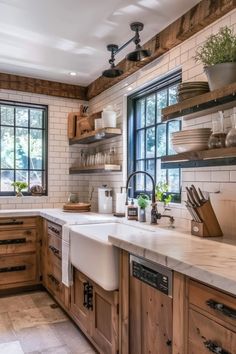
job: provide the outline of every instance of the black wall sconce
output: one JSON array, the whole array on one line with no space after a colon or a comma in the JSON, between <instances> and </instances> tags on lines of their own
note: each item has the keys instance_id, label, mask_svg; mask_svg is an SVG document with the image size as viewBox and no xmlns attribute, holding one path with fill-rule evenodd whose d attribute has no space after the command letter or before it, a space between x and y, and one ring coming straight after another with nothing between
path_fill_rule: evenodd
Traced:
<instances>
[{"instance_id":1,"label":"black wall sconce","mask_svg":"<svg viewBox=\"0 0 236 354\"><path fill-rule=\"evenodd\" d=\"M135 22L130 25L131 30L135 32L135 35L129 40L126 43L119 47L118 45L114 44L110 44L107 46L107 50L111 52L111 57L109 60L110 68L104 71L103 71L102 75L105 77L110 78L114 78L119 76L123 74L123 71L120 69L115 67L115 55L119 53L122 50L129 44L134 41L136 47L134 51L130 52L126 57L127 60L135 62L142 61L151 56L151 51L146 49L143 49L141 45L140 44L140 37L139 32L143 30L144 26L143 23L137 22Z\"/></svg>"}]
</instances>

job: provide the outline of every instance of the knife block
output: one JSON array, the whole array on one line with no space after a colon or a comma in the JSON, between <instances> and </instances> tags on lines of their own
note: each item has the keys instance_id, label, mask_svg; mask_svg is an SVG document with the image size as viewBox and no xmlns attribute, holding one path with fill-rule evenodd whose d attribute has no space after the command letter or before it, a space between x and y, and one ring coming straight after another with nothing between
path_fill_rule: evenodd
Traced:
<instances>
[{"instance_id":1,"label":"knife block","mask_svg":"<svg viewBox=\"0 0 236 354\"><path fill-rule=\"evenodd\" d=\"M210 201L208 199L204 204L199 207L196 207L196 210L202 221L201 223L196 222L192 220L191 229L191 233L194 235L202 237L215 237L222 236L223 234Z\"/></svg>"}]
</instances>

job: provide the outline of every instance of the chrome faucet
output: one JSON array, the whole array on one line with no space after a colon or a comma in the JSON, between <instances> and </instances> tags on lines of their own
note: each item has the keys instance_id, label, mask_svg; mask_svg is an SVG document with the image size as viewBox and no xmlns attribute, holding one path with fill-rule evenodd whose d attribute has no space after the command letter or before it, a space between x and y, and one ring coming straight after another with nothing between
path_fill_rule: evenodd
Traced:
<instances>
[{"instance_id":1,"label":"chrome faucet","mask_svg":"<svg viewBox=\"0 0 236 354\"><path fill-rule=\"evenodd\" d=\"M126 184L126 205L128 205L128 190L130 179L137 174L144 174L150 178L151 179L153 188L152 189L152 202L151 219L151 224L157 224L157 220L161 218L161 214L157 212L157 206L155 194L155 182L153 178L150 174L145 171L135 171L129 175Z\"/></svg>"}]
</instances>

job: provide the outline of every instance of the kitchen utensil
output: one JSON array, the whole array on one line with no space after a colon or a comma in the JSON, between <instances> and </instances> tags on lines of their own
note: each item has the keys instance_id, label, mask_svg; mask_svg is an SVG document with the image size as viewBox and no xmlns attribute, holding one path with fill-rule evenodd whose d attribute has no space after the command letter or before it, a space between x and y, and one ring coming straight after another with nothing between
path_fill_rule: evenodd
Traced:
<instances>
[{"instance_id":1,"label":"kitchen utensil","mask_svg":"<svg viewBox=\"0 0 236 354\"><path fill-rule=\"evenodd\" d=\"M201 204L201 198L200 198L196 189L194 185L192 183L190 190L192 187L192 191L197 204L198 205L200 206Z\"/></svg>"}]
</instances>

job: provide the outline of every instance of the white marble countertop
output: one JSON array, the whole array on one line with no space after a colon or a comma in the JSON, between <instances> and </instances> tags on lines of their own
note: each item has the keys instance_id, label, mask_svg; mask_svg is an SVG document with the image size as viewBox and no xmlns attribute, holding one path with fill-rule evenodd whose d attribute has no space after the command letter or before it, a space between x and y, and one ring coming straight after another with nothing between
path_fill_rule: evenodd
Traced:
<instances>
[{"instance_id":1,"label":"white marble countertop","mask_svg":"<svg viewBox=\"0 0 236 354\"><path fill-rule=\"evenodd\" d=\"M236 244L229 244L208 239L198 238L187 233L156 227L156 232L145 235L134 235L109 236L109 241L114 245L131 253L168 267L176 271L213 286L235 295L236 295Z\"/></svg>"},{"instance_id":2,"label":"white marble countertop","mask_svg":"<svg viewBox=\"0 0 236 354\"><path fill-rule=\"evenodd\" d=\"M131 253L145 258L151 261L161 264L181 273L233 294L236 295L236 240L230 244L224 242L218 242L221 238L214 240L199 238L192 236L187 232L183 230L173 230L165 227L153 226L139 223L135 221L128 221L124 218L120 219L113 216L89 212L85 213L69 213L59 209L32 209L30 210L0 210L0 217L35 216L41 216L60 225L69 224L85 224L111 222L120 222L147 229L153 230L156 232L139 235L132 234L128 235L113 236L109 236L109 241L115 246L125 250Z\"/></svg>"}]
</instances>

